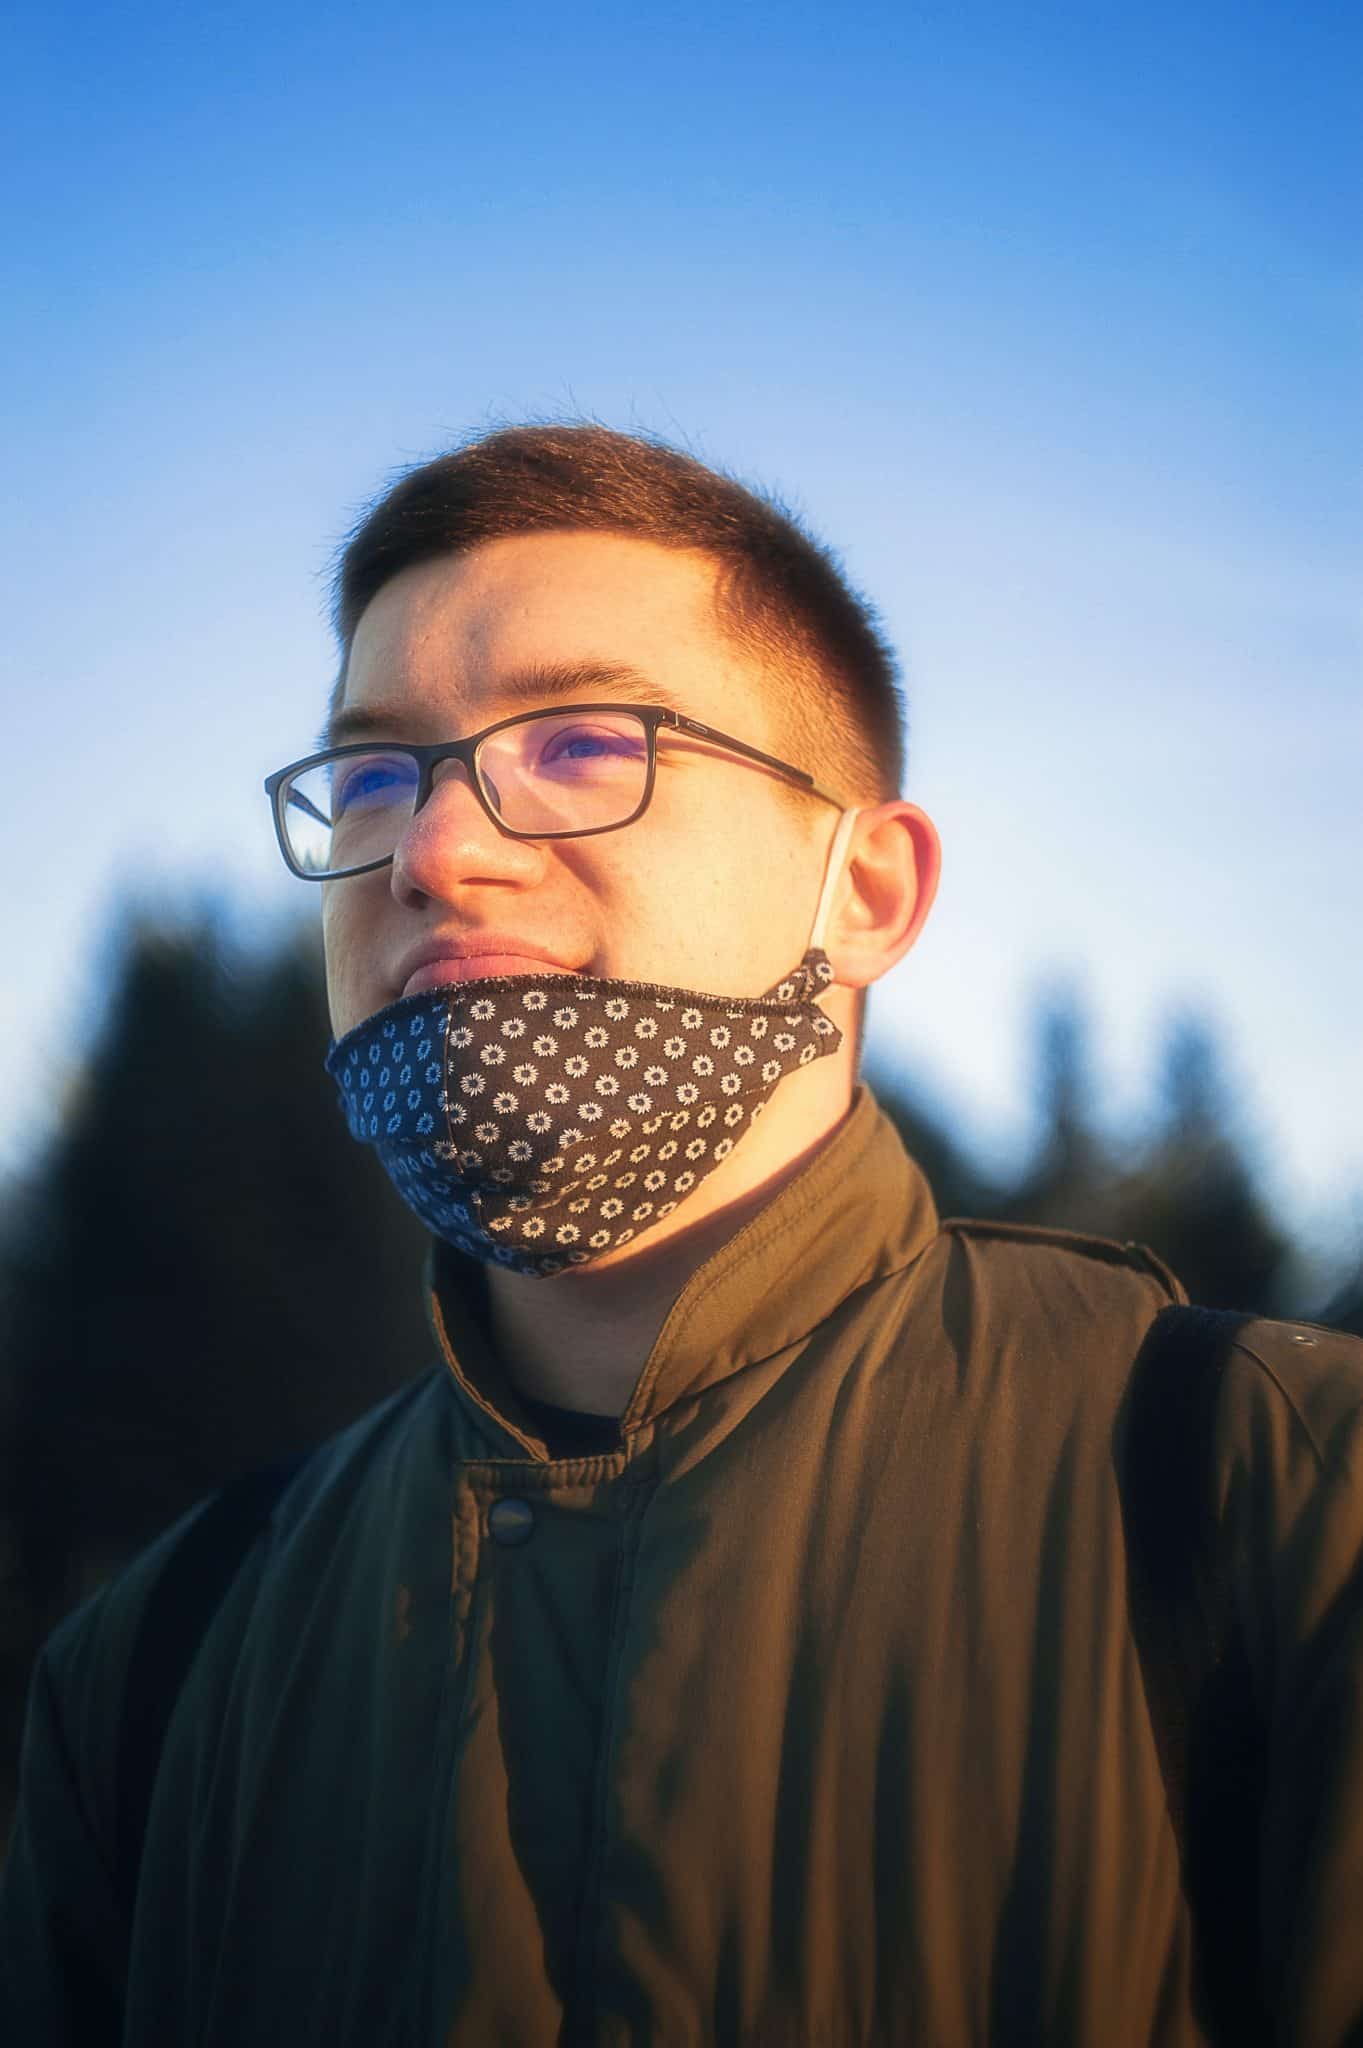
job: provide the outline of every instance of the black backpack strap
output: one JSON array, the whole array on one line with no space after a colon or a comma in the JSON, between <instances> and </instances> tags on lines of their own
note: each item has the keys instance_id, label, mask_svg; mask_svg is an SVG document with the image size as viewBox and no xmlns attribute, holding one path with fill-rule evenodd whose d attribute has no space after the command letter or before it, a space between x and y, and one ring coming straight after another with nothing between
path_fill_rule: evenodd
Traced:
<instances>
[{"instance_id":1,"label":"black backpack strap","mask_svg":"<svg viewBox=\"0 0 1363 2048\"><path fill-rule=\"evenodd\" d=\"M267 1522L277 1499L304 1461L301 1454L244 1476L210 1497L187 1527L146 1600L130 1653L117 1750L116 1861L119 1889L130 1920L135 1900L148 1812L165 1736L178 1697L196 1653L251 1544Z\"/></svg>"},{"instance_id":2,"label":"black backpack strap","mask_svg":"<svg viewBox=\"0 0 1363 2048\"><path fill-rule=\"evenodd\" d=\"M1132 1621L1192 1918L1195 1998L1210 2040L1247 2048L1272 2038L1257 1983L1258 1847L1266 1768L1266 1734L1256 1713L1246 1646L1236 1616L1214 1493L1215 1424L1223 1374L1246 1315L1176 1305L1158 1314L1136 1361L1126 1401L1120 1476Z\"/></svg>"}]
</instances>

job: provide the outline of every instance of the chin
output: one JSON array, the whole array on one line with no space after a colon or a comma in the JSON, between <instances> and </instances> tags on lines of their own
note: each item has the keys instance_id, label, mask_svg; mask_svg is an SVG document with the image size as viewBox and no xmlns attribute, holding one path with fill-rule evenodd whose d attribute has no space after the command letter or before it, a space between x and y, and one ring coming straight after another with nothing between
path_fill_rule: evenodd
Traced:
<instances>
[{"instance_id":1,"label":"chin","mask_svg":"<svg viewBox=\"0 0 1363 2048\"><path fill-rule=\"evenodd\" d=\"M366 994L329 998L329 1008L333 1037L339 1040L397 1000L395 993L380 989Z\"/></svg>"}]
</instances>

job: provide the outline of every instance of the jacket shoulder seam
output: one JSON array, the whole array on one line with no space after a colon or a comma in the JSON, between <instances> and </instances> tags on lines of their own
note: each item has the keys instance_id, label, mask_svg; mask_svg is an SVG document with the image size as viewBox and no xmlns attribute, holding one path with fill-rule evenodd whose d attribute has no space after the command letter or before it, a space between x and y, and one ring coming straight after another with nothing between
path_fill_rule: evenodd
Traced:
<instances>
[{"instance_id":1,"label":"jacket shoulder seam","mask_svg":"<svg viewBox=\"0 0 1363 2048\"><path fill-rule=\"evenodd\" d=\"M1153 1250L1136 1240L1119 1241L1096 1235L1056 1227L965 1217L944 1219L939 1229L955 1236L1042 1246L1091 1259L1096 1263L1123 1268L1156 1280L1176 1303L1186 1303L1186 1292L1175 1274Z\"/></svg>"}]
</instances>

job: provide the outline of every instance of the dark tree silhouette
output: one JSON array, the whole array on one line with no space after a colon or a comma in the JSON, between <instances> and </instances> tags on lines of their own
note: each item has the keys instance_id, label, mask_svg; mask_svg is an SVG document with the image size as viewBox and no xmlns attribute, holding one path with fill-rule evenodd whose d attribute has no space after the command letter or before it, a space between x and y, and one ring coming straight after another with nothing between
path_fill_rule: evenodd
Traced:
<instances>
[{"instance_id":1,"label":"dark tree silhouette","mask_svg":"<svg viewBox=\"0 0 1363 2048\"><path fill-rule=\"evenodd\" d=\"M930 1180L943 1215L982 1216L1148 1244L1178 1275L1194 1302L1274 1314L1306 1311L1307 1305L1291 1298L1292 1246L1272 1217L1235 1133L1235 1107L1210 1029L1197 1018L1176 1018L1167 1034L1156 1113L1142 1132L1119 1138L1099 1127L1086 1018L1074 993L1060 987L1045 995L1036 1014L1036 1093L1039 1134L1032 1157L1012 1186L993 1184L975 1169L934 1114L898 1077L876 1075L873 1083Z\"/></svg>"},{"instance_id":2,"label":"dark tree silhouette","mask_svg":"<svg viewBox=\"0 0 1363 2048\"><path fill-rule=\"evenodd\" d=\"M1035 1023L1035 1095L1039 1133L1033 1157L1014 1186L1002 1192L996 1214L1007 1220L1112 1237L1122 1237L1121 1163L1097 1129L1088 1019L1076 994L1061 985L1045 993L1038 1002Z\"/></svg>"},{"instance_id":3,"label":"dark tree silhouette","mask_svg":"<svg viewBox=\"0 0 1363 2048\"><path fill-rule=\"evenodd\" d=\"M128 930L108 1020L53 1145L8 1204L0 1277L4 1329L5 1513L0 1683L13 1751L18 1697L37 1643L66 1608L201 1496L237 1473L330 1434L431 1360L419 1279L426 1241L373 1159L349 1138L321 1061L329 1035L316 944L293 943L258 961L233 954L206 913L191 927L165 932L145 923Z\"/></svg>"},{"instance_id":4,"label":"dark tree silhouette","mask_svg":"<svg viewBox=\"0 0 1363 2048\"><path fill-rule=\"evenodd\" d=\"M1163 1250L1195 1300L1210 1306L1279 1314L1288 1310L1289 1241L1270 1215L1234 1133L1230 1097L1210 1030L1197 1018L1183 1017L1170 1027L1164 1054L1161 1112L1154 1132L1125 1187L1125 1218L1130 1234Z\"/></svg>"}]
</instances>

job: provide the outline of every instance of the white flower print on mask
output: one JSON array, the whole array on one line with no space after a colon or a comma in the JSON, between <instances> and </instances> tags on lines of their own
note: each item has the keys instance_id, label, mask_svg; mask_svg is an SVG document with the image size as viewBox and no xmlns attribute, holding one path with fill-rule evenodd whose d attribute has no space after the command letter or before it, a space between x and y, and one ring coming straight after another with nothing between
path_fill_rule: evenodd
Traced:
<instances>
[{"instance_id":1,"label":"white flower print on mask","mask_svg":"<svg viewBox=\"0 0 1363 2048\"><path fill-rule=\"evenodd\" d=\"M355 1137L374 1143L398 1190L430 1229L468 1253L540 1278L597 1257L661 1220L725 1158L787 1071L836 1050L842 1036L816 1000L833 979L827 957L814 948L782 985L783 997L735 998L582 977L496 977L439 991L444 1010L433 1010L429 992L402 999L341 1040L327 1057ZM587 1125L602 1118L611 1100L616 1169L593 1172L580 1148ZM459 1103L483 1095L487 1070L500 1069L490 1101L501 1121L476 1124L477 1150L453 1135L466 1116ZM408 1044L437 1054L394 1090ZM720 1117L727 1134L721 1148L685 1130L703 1131ZM504 1046L525 1035L533 1058L508 1059ZM528 1034L524 1016L546 1011L551 1029ZM649 1196L626 1212L620 1196L638 1184ZM684 1029L665 1032L658 1021L672 1013ZM755 1060L752 1041L766 1041L767 1060Z\"/></svg>"}]
</instances>

